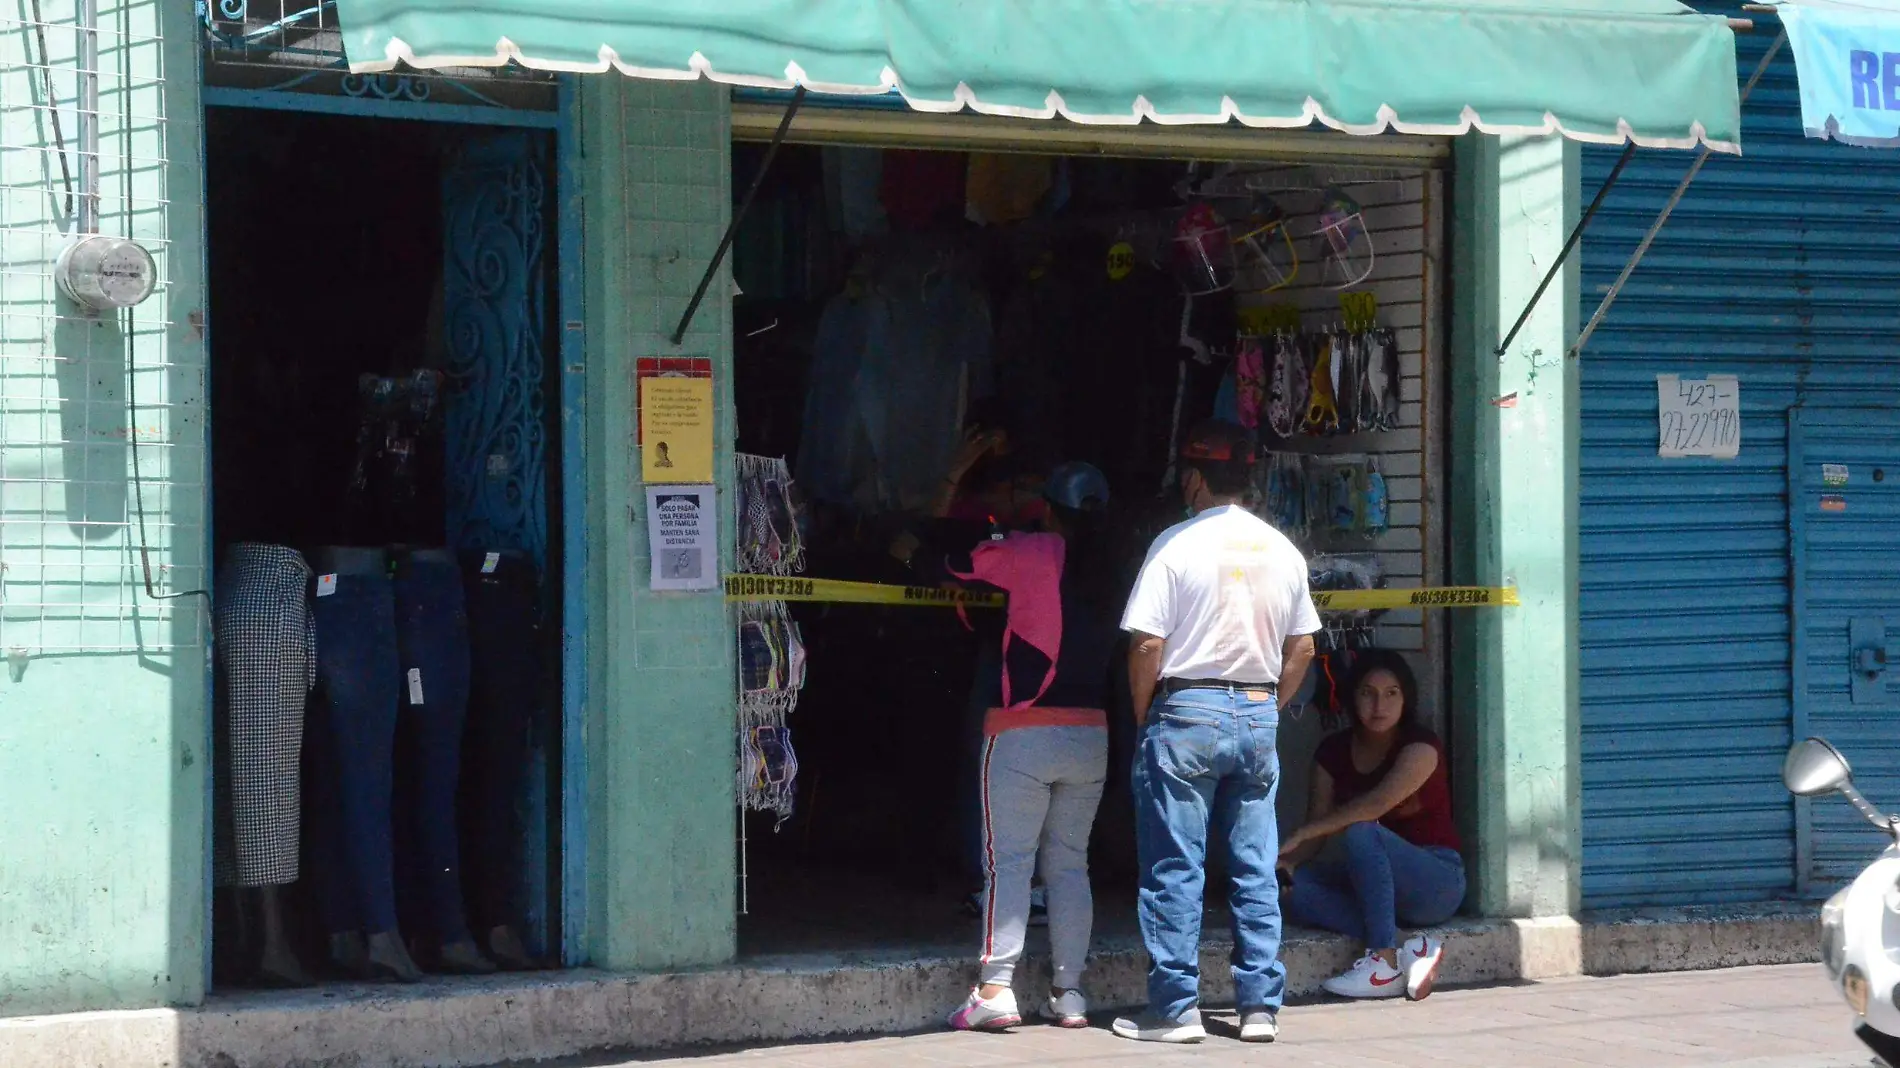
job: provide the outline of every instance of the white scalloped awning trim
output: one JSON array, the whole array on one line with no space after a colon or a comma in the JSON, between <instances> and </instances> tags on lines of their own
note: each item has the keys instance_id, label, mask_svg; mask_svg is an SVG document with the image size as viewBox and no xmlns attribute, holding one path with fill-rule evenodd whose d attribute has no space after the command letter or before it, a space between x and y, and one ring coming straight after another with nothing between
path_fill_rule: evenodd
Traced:
<instances>
[{"instance_id":1,"label":"white scalloped awning trim","mask_svg":"<svg viewBox=\"0 0 1900 1068\"><path fill-rule=\"evenodd\" d=\"M1705 147L1715 152L1741 154L1739 143L1710 139L1702 122L1694 122L1685 137L1668 137L1639 133L1625 120L1619 120L1616 134L1572 130L1548 111L1540 124L1489 123L1471 106L1464 107L1458 123L1407 123L1391 106L1381 106L1377 123L1354 124L1334 118L1311 96L1298 115L1252 115L1241 111L1230 97L1224 97L1219 114L1158 113L1145 97L1136 97L1129 112L1089 113L1067 108L1060 93L1052 90L1041 109L986 103L965 83L960 83L951 99L927 99L908 92L892 69L885 67L877 84L846 84L819 82L808 78L797 62L787 62L784 78L726 74L714 69L703 55L695 52L682 68L643 67L624 63L610 46L602 45L595 63L569 63L527 55L504 36L489 55L419 55L398 37L388 40L381 60L350 63L353 73L388 72L403 64L416 69L455 67L496 67L514 63L533 70L572 73L604 73L610 69L635 78L675 81L705 79L719 84L756 89L791 90L801 85L816 95L873 96L897 92L914 110L945 115L968 111L981 115L1030 119L1060 119L1091 126L1133 126L1147 121L1161 125L1221 125L1232 123L1263 129L1300 129L1316 123L1343 133L1366 136L1390 133L1445 137L1478 131L1490 135L1561 136L1580 142L1611 145L1632 142L1641 147L1683 149Z\"/></svg>"}]
</instances>

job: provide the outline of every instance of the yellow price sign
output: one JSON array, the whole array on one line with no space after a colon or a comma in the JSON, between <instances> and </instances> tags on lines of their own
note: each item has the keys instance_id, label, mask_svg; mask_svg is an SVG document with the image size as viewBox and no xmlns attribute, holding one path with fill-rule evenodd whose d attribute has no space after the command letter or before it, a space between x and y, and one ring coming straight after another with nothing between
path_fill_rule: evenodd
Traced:
<instances>
[{"instance_id":1,"label":"yellow price sign","mask_svg":"<svg viewBox=\"0 0 1900 1068\"><path fill-rule=\"evenodd\" d=\"M1135 266L1135 257L1132 245L1127 242L1118 242L1109 248L1107 258L1107 275L1113 281L1125 280L1133 271Z\"/></svg>"},{"instance_id":2,"label":"yellow price sign","mask_svg":"<svg viewBox=\"0 0 1900 1068\"><path fill-rule=\"evenodd\" d=\"M1377 324L1377 300L1375 294L1369 291L1342 293L1339 297L1345 326L1349 331L1357 333L1374 329Z\"/></svg>"}]
</instances>

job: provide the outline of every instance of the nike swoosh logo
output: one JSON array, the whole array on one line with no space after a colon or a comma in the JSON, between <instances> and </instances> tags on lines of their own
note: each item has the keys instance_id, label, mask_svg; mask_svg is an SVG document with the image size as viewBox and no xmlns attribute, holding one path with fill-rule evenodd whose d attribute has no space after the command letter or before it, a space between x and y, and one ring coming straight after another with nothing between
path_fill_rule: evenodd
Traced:
<instances>
[{"instance_id":1,"label":"nike swoosh logo","mask_svg":"<svg viewBox=\"0 0 1900 1068\"><path fill-rule=\"evenodd\" d=\"M1376 987L1383 987L1388 986L1402 978L1402 974L1395 974L1389 978L1382 979L1375 975L1370 976L1369 980L1372 985Z\"/></svg>"}]
</instances>

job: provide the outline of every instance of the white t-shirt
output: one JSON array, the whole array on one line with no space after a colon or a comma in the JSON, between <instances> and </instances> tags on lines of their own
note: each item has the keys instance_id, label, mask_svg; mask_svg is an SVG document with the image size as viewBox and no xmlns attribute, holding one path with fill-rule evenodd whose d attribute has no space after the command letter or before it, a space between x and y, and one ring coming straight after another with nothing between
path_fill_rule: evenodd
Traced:
<instances>
[{"instance_id":1,"label":"white t-shirt","mask_svg":"<svg viewBox=\"0 0 1900 1068\"><path fill-rule=\"evenodd\" d=\"M1307 563L1297 548L1274 527L1237 505L1209 510L1164 532L1151 547L1122 620L1122 630L1162 637L1166 643L1161 672L1163 678L1277 684L1282 668L1282 645L1286 637L1315 633L1322 627L1310 594Z\"/></svg>"}]
</instances>

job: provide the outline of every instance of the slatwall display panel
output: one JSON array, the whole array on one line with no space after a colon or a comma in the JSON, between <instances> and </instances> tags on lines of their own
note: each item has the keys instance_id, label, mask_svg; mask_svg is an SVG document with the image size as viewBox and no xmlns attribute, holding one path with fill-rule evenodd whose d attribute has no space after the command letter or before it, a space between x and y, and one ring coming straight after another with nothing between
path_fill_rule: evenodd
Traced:
<instances>
[{"instance_id":1,"label":"slatwall display panel","mask_svg":"<svg viewBox=\"0 0 1900 1068\"><path fill-rule=\"evenodd\" d=\"M1443 334L1436 313L1443 230L1439 214L1441 176L1433 172L1376 172L1284 167L1260 172L1247 183L1268 193L1290 213L1289 226L1300 252L1301 264L1291 284L1273 292L1242 295L1243 305L1291 304L1301 310L1303 328L1323 328L1341 322L1341 292L1370 292L1378 299L1378 325L1395 330L1401 362L1401 427L1394 431L1296 440L1291 448L1313 454L1363 454L1376 457L1390 494L1390 530L1376 539L1316 536L1305 546L1313 551L1374 553L1380 558L1390 587L1432 585L1442 581L1443 567L1435 540L1442 528L1436 508L1440 453L1432 439L1437 430L1427 416L1435 387L1429 369L1443 362L1426 354L1437 350ZM1369 278L1341 290L1338 276L1326 277L1315 257L1320 246L1318 209L1320 193L1328 182L1338 182L1360 206L1376 254ZM1386 612L1378 629L1380 644L1416 655L1428 707L1436 711L1440 659L1436 654L1440 639L1426 613L1410 610ZM1242 287L1265 285L1265 275L1242 278Z\"/></svg>"},{"instance_id":2,"label":"slatwall display panel","mask_svg":"<svg viewBox=\"0 0 1900 1068\"><path fill-rule=\"evenodd\" d=\"M1443 363L1439 281L1443 264L1442 177L1438 172L1293 167L1252 170L1244 180L1248 187L1268 194L1287 212L1301 262L1292 283L1271 293L1243 293L1242 306L1292 305L1300 309L1303 329L1325 328L1342 322L1340 295L1345 292L1371 292L1378 300L1378 325L1395 330L1402 376L1400 428L1391 431L1295 440L1290 449L1320 455L1361 454L1376 458L1390 497L1390 530L1376 539L1315 535L1301 546L1311 552L1368 553L1380 559L1389 587L1414 587L1443 583L1440 428L1433 418ZM1374 250L1373 272L1364 280L1340 289L1343 278L1325 276L1318 261L1321 191L1335 181L1359 204ZM1386 612L1376 630L1379 645L1407 653L1419 677L1422 709L1442 734L1446 628L1430 613L1408 610ZM1277 809L1283 828L1297 827L1304 819L1312 754L1325 734L1319 715L1295 711L1283 719L1278 741L1283 776ZM1241 276L1241 289L1267 285L1264 272L1259 277Z\"/></svg>"}]
</instances>

